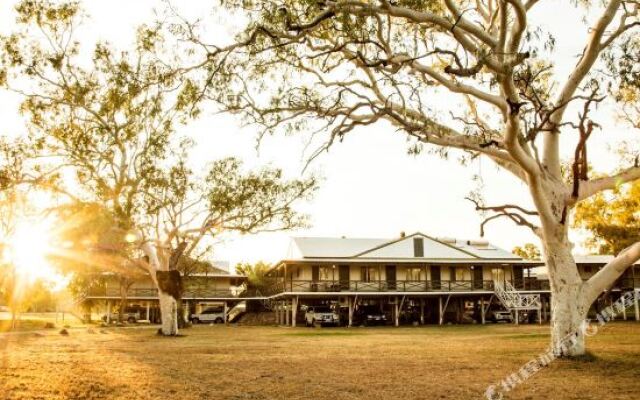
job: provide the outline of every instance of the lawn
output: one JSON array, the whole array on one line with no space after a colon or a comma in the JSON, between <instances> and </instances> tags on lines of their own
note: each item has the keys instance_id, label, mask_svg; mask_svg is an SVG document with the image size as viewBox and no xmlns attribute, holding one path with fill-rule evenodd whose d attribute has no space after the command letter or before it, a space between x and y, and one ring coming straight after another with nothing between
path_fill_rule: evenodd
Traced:
<instances>
[{"instance_id":1,"label":"lawn","mask_svg":"<svg viewBox=\"0 0 640 400\"><path fill-rule=\"evenodd\" d=\"M498 382L545 349L548 341L548 326L529 326L488 325L484 326L435 326L412 328L299 328L200 326L184 331L185 337L171 338L156 337L153 327L119 328L71 328L67 337L52 331L0 336L0 399L76 399L81 400L112 399L231 400L312 399L316 400L459 399L482 398L487 385ZM557 361L519 387L505 398L515 399L636 399L640 390L640 323L611 323L588 342L595 359L579 361Z\"/></svg>"}]
</instances>

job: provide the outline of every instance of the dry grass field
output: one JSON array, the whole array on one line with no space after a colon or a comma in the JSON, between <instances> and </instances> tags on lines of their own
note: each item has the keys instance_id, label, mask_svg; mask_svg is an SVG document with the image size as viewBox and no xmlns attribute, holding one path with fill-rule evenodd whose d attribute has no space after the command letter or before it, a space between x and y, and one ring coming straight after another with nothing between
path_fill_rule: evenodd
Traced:
<instances>
[{"instance_id":1,"label":"dry grass field","mask_svg":"<svg viewBox=\"0 0 640 400\"><path fill-rule=\"evenodd\" d=\"M545 349L548 341L548 326L527 326L488 325L405 328L356 328L352 329L200 326L184 331L185 337L171 338L156 337L154 328L71 328L67 337L54 331L0 335L0 400L40 399L45 400L71 399L84 400L110 399L125 400L229 400L312 399L317 400L382 399L481 399L488 384L497 382ZM512 399L636 399L640 390L640 323L615 323L609 325L588 342L595 357L591 360L554 362L505 398Z\"/></svg>"}]
</instances>

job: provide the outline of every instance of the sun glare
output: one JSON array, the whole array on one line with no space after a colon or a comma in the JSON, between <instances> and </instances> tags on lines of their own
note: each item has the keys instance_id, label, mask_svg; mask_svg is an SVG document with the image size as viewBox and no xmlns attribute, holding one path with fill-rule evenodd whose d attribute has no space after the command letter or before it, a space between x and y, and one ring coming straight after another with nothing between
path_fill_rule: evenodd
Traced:
<instances>
[{"instance_id":1,"label":"sun glare","mask_svg":"<svg viewBox=\"0 0 640 400\"><path fill-rule=\"evenodd\" d=\"M65 287L68 280L56 271L47 259L48 255L52 253L50 232L52 227L50 223L38 221L22 221L17 226L12 236L7 243L8 247L6 256L15 266L17 275L26 280L32 283L37 280L41 280L52 285L54 290L59 290Z\"/></svg>"}]
</instances>

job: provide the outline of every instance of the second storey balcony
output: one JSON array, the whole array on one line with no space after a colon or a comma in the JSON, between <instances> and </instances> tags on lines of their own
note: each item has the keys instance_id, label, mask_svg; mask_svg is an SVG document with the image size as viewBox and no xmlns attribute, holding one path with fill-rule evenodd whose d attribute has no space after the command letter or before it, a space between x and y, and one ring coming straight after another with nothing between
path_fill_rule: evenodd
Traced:
<instances>
[{"instance_id":1,"label":"second storey balcony","mask_svg":"<svg viewBox=\"0 0 640 400\"><path fill-rule=\"evenodd\" d=\"M386 292L406 292L410 293L427 292L494 292L494 280L422 280L418 281L406 280L372 280L368 281L356 280L343 281L337 280L328 281L324 280L289 280L285 281L279 280L271 284L268 290L269 295L280 293L307 293L348 292L363 293ZM516 289L526 291L549 291L548 281L526 279L516 283Z\"/></svg>"}]
</instances>

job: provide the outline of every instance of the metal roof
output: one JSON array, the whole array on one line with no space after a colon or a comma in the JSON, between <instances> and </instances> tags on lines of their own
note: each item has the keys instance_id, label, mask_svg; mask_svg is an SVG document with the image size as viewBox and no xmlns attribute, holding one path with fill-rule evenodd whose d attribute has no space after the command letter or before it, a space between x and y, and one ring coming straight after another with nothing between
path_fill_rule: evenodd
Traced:
<instances>
[{"instance_id":1,"label":"metal roof","mask_svg":"<svg viewBox=\"0 0 640 400\"><path fill-rule=\"evenodd\" d=\"M502 261L519 262L524 260L520 257L485 241L463 240L448 238L434 238L418 232L411 235L394 239L368 238L338 238L316 237L293 237L287 256L287 260L327 259L374 260L378 259L382 260L425 261L433 260L444 261ZM415 257L414 248L414 238L421 238L423 242L423 257Z\"/></svg>"}]
</instances>

